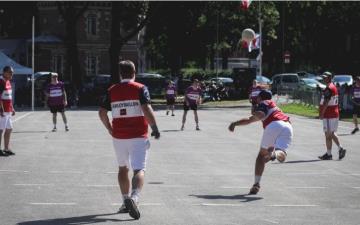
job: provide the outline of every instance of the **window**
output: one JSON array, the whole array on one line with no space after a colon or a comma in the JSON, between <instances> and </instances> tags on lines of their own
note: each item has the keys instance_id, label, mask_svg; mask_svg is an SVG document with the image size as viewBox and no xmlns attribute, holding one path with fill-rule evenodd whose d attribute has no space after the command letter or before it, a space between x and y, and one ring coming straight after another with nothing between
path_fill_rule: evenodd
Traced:
<instances>
[{"instance_id":1,"label":"window","mask_svg":"<svg viewBox=\"0 0 360 225\"><path fill-rule=\"evenodd\" d=\"M89 55L87 58L87 75L90 76L95 76L97 73L98 66L97 61L98 56L97 58L97 56Z\"/></svg>"},{"instance_id":2,"label":"window","mask_svg":"<svg viewBox=\"0 0 360 225\"><path fill-rule=\"evenodd\" d=\"M63 55L54 55L52 59L52 71L56 72L60 74L63 74Z\"/></svg>"},{"instance_id":3,"label":"window","mask_svg":"<svg viewBox=\"0 0 360 225\"><path fill-rule=\"evenodd\" d=\"M87 20L87 33L91 35L96 35L97 33L97 16L93 14L89 14L91 15L88 15Z\"/></svg>"},{"instance_id":4,"label":"window","mask_svg":"<svg viewBox=\"0 0 360 225\"><path fill-rule=\"evenodd\" d=\"M296 83L298 82L298 78L296 76L288 75L284 75L282 81L285 83Z\"/></svg>"}]
</instances>

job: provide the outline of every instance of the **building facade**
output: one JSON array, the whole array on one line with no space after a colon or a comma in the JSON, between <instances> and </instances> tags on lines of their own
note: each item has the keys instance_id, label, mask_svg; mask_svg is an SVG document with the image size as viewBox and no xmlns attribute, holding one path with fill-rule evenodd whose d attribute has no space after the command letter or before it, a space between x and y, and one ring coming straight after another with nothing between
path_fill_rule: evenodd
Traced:
<instances>
[{"instance_id":1,"label":"building facade","mask_svg":"<svg viewBox=\"0 0 360 225\"><path fill-rule=\"evenodd\" d=\"M110 74L110 62L109 53L111 29L111 2L89 2L85 11L80 17L76 25L77 44L79 55L79 61L83 76L82 80L86 80L99 74ZM39 15L36 24L40 32L35 40L35 71L51 71L58 72L63 80L72 81L73 74L71 74L71 69L66 69L67 60L66 53L66 48L64 41L66 35L64 17L63 19L55 2L38 2ZM141 49L144 32L142 31L125 44L120 53L120 59L130 59L140 66L137 70L141 71L141 68L145 68L145 53ZM82 8L81 3L75 7Z\"/></svg>"}]
</instances>

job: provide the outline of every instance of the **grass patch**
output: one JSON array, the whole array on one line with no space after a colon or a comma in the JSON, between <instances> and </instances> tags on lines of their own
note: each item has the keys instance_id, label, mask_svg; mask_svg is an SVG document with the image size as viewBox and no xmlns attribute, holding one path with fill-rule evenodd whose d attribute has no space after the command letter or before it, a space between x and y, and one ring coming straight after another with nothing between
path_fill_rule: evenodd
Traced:
<instances>
[{"instance_id":1,"label":"grass patch","mask_svg":"<svg viewBox=\"0 0 360 225\"><path fill-rule=\"evenodd\" d=\"M283 112L287 113L292 114L309 117L314 118L318 118L319 114L318 109L319 108L311 105L306 105L299 103L289 103L291 104L287 104L279 105L279 107ZM343 111L341 111L340 114L340 120L350 122L352 122L352 113Z\"/></svg>"},{"instance_id":2,"label":"grass patch","mask_svg":"<svg viewBox=\"0 0 360 225\"><path fill-rule=\"evenodd\" d=\"M279 107L283 112L298 115L303 116L316 118L319 115L318 108L314 106L301 104L299 103L290 103L292 104L287 104L279 105Z\"/></svg>"}]
</instances>

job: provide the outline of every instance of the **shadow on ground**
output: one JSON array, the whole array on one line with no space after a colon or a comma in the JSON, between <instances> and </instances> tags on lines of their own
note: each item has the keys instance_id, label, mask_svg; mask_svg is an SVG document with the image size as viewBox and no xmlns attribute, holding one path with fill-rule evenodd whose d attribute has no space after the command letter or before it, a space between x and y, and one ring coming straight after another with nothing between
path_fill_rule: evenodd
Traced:
<instances>
[{"instance_id":1,"label":"shadow on ground","mask_svg":"<svg viewBox=\"0 0 360 225\"><path fill-rule=\"evenodd\" d=\"M188 195L190 196L204 199L215 200L240 200L240 202L249 202L263 199L262 197L258 197L253 195L243 194L239 195L202 195Z\"/></svg>"},{"instance_id":2,"label":"shadow on ground","mask_svg":"<svg viewBox=\"0 0 360 225\"><path fill-rule=\"evenodd\" d=\"M320 159L315 159L311 160L301 160L287 161L283 163L307 163L321 161Z\"/></svg>"},{"instance_id":3,"label":"shadow on ground","mask_svg":"<svg viewBox=\"0 0 360 225\"><path fill-rule=\"evenodd\" d=\"M99 218L99 217L115 215L119 213L111 213L109 214L100 214L90 215L75 217L62 218L43 220L39 220L29 221L17 223L17 225L69 225L98 224L96 223L101 224L107 222L125 222L134 220L132 219L123 219L103 218Z\"/></svg>"}]
</instances>

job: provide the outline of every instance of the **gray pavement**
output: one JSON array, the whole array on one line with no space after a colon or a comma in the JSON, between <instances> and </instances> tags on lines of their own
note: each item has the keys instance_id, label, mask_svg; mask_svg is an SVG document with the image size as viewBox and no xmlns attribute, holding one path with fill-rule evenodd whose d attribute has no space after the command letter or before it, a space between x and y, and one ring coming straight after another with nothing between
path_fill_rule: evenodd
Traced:
<instances>
[{"instance_id":1,"label":"gray pavement","mask_svg":"<svg viewBox=\"0 0 360 225\"><path fill-rule=\"evenodd\" d=\"M143 216L138 221L134 221L126 214L115 214L122 201L116 179L116 163L111 140L98 118L96 110L80 110L67 112L70 128L70 132L65 132L61 119L56 133L49 132L52 128L50 113L43 111L31 113L21 111L16 115L12 140L12 148L16 153L16 157L0 157L0 225L115 224L197 225L238 224L254 225L273 224L300 225L304 224L329 225L358 225L360 220L360 166L359 135L348 135L353 128L351 123L340 122L339 133L341 142L348 151L345 160L318 161L317 156L325 152L325 144L320 120L291 116L295 135L286 163L281 164L274 162L268 164L263 177L259 194L255 196L246 195L253 182L254 162L257 154L262 133L261 123L236 128L235 133L227 132L229 122L248 115L250 109L246 107L218 109L204 108L199 111L201 131L196 131L192 113L188 113L188 120L184 131L180 131L182 110L176 111L176 117L166 116L164 110L155 111L162 136L160 140L152 140L145 186L142 193L140 209ZM337 152L335 146L333 152L337 159Z\"/></svg>"}]
</instances>

